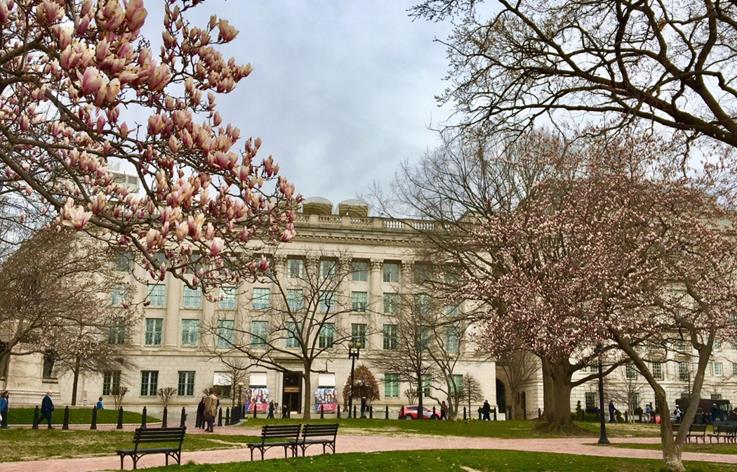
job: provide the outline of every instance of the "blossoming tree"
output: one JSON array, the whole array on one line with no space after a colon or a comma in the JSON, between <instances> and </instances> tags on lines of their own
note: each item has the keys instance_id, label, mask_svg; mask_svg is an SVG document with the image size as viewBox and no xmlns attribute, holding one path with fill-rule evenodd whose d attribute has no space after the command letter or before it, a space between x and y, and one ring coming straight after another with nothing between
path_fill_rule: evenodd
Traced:
<instances>
[{"instance_id":1,"label":"blossoming tree","mask_svg":"<svg viewBox=\"0 0 737 472\"><path fill-rule=\"evenodd\" d=\"M167 271L179 276L198 258L200 270L192 283L208 284L252 274L264 261L243 260L249 253L243 249L249 241L288 241L294 236L293 211L300 198L290 183L278 174L279 167L271 157L259 158L260 139L247 138L237 151L241 130L224 122L216 107L216 95L229 93L253 69L222 56L217 47L235 40L238 31L226 20L212 16L207 24L197 27L186 20L189 13L201 0L165 1L161 50L155 53L141 31L147 16L143 0L62 1L58 0L0 0L0 192L43 202L60 223L142 254L145 265L159 278ZM117 182L109 166L116 161L139 177L141 189L138 193ZM133 115L146 117L141 123L132 119ZM153 256L158 252L165 254L165 260Z\"/></svg>"}]
</instances>

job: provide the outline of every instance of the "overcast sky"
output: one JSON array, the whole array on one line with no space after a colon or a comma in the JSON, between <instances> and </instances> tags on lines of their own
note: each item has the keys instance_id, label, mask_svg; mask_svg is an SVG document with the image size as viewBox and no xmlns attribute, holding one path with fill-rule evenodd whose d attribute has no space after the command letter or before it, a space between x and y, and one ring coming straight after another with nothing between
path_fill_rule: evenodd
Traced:
<instances>
[{"instance_id":1,"label":"overcast sky","mask_svg":"<svg viewBox=\"0 0 737 472\"><path fill-rule=\"evenodd\" d=\"M254 73L239 84L235 92L220 98L218 104L224 119L237 125L244 136L261 136L263 157L271 153L280 165L282 174L291 180L305 197L322 196L336 202L365 193L373 182L390 182L401 161L419 159L425 151L437 145L437 135L427 127L437 126L447 119L447 109L438 108L434 96L443 92L446 63L444 48L432 39L446 37L450 26L411 19L406 11L414 2L399 0L207 0L191 18L196 25L204 25L212 13L228 19L241 32L225 52L253 65ZM146 1L149 14L145 31L160 45L162 8L159 2Z\"/></svg>"}]
</instances>

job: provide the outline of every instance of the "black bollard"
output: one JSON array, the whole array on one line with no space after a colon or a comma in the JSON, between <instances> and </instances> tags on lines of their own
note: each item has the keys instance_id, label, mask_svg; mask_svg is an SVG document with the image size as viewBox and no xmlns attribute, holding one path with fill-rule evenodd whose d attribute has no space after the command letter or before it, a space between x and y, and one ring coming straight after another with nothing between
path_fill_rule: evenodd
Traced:
<instances>
[{"instance_id":1,"label":"black bollard","mask_svg":"<svg viewBox=\"0 0 737 472\"><path fill-rule=\"evenodd\" d=\"M163 409L161 425L162 428L164 428L168 427L168 410L166 406Z\"/></svg>"},{"instance_id":2,"label":"black bollard","mask_svg":"<svg viewBox=\"0 0 737 472\"><path fill-rule=\"evenodd\" d=\"M254 409L253 410L253 418L256 419L257 417L257 405L254 403L252 404Z\"/></svg>"},{"instance_id":3,"label":"black bollard","mask_svg":"<svg viewBox=\"0 0 737 472\"><path fill-rule=\"evenodd\" d=\"M118 410L117 422L116 429L122 430L123 428L123 421L124 411L121 405Z\"/></svg>"},{"instance_id":4,"label":"black bollard","mask_svg":"<svg viewBox=\"0 0 737 472\"><path fill-rule=\"evenodd\" d=\"M629 418L628 411L625 411L624 415L625 423L628 423L629 422Z\"/></svg>"},{"instance_id":5,"label":"black bollard","mask_svg":"<svg viewBox=\"0 0 737 472\"><path fill-rule=\"evenodd\" d=\"M432 413L432 418L435 418L436 416L436 408L437 407L433 406Z\"/></svg>"},{"instance_id":6,"label":"black bollard","mask_svg":"<svg viewBox=\"0 0 737 472\"><path fill-rule=\"evenodd\" d=\"M321 402L320 407L320 419L324 419L324 406Z\"/></svg>"},{"instance_id":7,"label":"black bollard","mask_svg":"<svg viewBox=\"0 0 737 472\"><path fill-rule=\"evenodd\" d=\"M541 418L542 416L542 411L539 407L538 409L538 418Z\"/></svg>"},{"instance_id":8,"label":"black bollard","mask_svg":"<svg viewBox=\"0 0 737 472\"><path fill-rule=\"evenodd\" d=\"M495 408L497 407L493 408L493 421L497 421L497 408Z\"/></svg>"},{"instance_id":9,"label":"black bollard","mask_svg":"<svg viewBox=\"0 0 737 472\"><path fill-rule=\"evenodd\" d=\"M62 430L68 430L69 428L69 407L65 406L64 414L63 417Z\"/></svg>"},{"instance_id":10,"label":"black bollard","mask_svg":"<svg viewBox=\"0 0 737 472\"><path fill-rule=\"evenodd\" d=\"M463 408L463 420L466 421L467 419L467 411L465 405Z\"/></svg>"},{"instance_id":11,"label":"black bollard","mask_svg":"<svg viewBox=\"0 0 737 472\"><path fill-rule=\"evenodd\" d=\"M144 429L147 427L147 408L148 407L144 406L142 412L141 428Z\"/></svg>"},{"instance_id":12,"label":"black bollard","mask_svg":"<svg viewBox=\"0 0 737 472\"><path fill-rule=\"evenodd\" d=\"M223 425L222 418L223 415L222 408L221 406L218 410L218 424L217 424L219 427Z\"/></svg>"},{"instance_id":13,"label":"black bollard","mask_svg":"<svg viewBox=\"0 0 737 472\"><path fill-rule=\"evenodd\" d=\"M352 414L353 414L353 418L356 418L357 409L356 405L353 405L353 409Z\"/></svg>"},{"instance_id":14,"label":"black bollard","mask_svg":"<svg viewBox=\"0 0 737 472\"><path fill-rule=\"evenodd\" d=\"M94 405L92 409L91 424L90 429L92 430L96 430L97 428L97 409Z\"/></svg>"},{"instance_id":15,"label":"black bollard","mask_svg":"<svg viewBox=\"0 0 737 472\"><path fill-rule=\"evenodd\" d=\"M227 425L231 424L230 423L230 408L226 406L225 423Z\"/></svg>"},{"instance_id":16,"label":"black bollard","mask_svg":"<svg viewBox=\"0 0 737 472\"><path fill-rule=\"evenodd\" d=\"M389 407L387 404L385 407L385 419L389 419Z\"/></svg>"},{"instance_id":17,"label":"black bollard","mask_svg":"<svg viewBox=\"0 0 737 472\"><path fill-rule=\"evenodd\" d=\"M186 426L186 411L185 407L182 407L181 411L180 420L180 426L181 428L185 428Z\"/></svg>"},{"instance_id":18,"label":"black bollard","mask_svg":"<svg viewBox=\"0 0 737 472\"><path fill-rule=\"evenodd\" d=\"M340 419L341 417L341 412L340 405L338 405L337 408L337 418Z\"/></svg>"},{"instance_id":19,"label":"black bollard","mask_svg":"<svg viewBox=\"0 0 737 472\"><path fill-rule=\"evenodd\" d=\"M34 409L32 429L38 429L39 417L39 408L37 404Z\"/></svg>"},{"instance_id":20,"label":"black bollard","mask_svg":"<svg viewBox=\"0 0 737 472\"><path fill-rule=\"evenodd\" d=\"M369 406L369 419L373 419L373 406L371 406L373 405Z\"/></svg>"}]
</instances>

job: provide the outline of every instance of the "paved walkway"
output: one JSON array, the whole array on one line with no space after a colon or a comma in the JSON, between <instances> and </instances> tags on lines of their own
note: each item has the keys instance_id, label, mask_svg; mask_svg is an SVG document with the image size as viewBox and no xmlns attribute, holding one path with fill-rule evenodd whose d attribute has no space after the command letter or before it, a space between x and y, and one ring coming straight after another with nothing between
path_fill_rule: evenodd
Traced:
<instances>
[{"instance_id":1,"label":"paved walkway","mask_svg":"<svg viewBox=\"0 0 737 472\"><path fill-rule=\"evenodd\" d=\"M596 438L511 439L457 437L372 435L369 441L366 436L348 433L339 435L337 445L338 452L375 452L397 450L456 449L499 449L613 457L656 459L662 459L660 451L655 450L629 449L595 446ZM121 466L118 457L106 456L71 459L61 459L8 463L0 463L0 472L42 471L47 472L79 472L117 469ZM243 448L187 452L183 453L183 462L208 463L220 463L250 460L248 450ZM683 459L687 461L705 461L737 464L737 455L697 453L683 453ZM140 468L164 465L164 458L159 456L144 457L139 464ZM612 442L623 443L657 443L659 438L615 438ZM251 428L223 427L216 432L223 434L233 433L244 434L253 434ZM283 457L283 450L274 448L267 452L266 458L276 458ZM308 448L308 455L322 453L319 447ZM131 468L130 459L127 459L127 469Z\"/></svg>"}]
</instances>

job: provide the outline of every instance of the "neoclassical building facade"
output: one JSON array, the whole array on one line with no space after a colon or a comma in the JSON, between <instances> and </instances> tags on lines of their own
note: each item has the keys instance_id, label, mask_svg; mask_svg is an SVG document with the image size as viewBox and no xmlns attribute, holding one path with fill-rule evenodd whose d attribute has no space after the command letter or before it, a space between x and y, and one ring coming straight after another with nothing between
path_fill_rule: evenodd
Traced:
<instances>
[{"instance_id":1,"label":"neoclassical building facade","mask_svg":"<svg viewBox=\"0 0 737 472\"><path fill-rule=\"evenodd\" d=\"M302 413L304 386L297 373L303 371L301 364L287 358L282 363L288 371L284 372L266 367L250 367L236 376L217 357L218 338L206 327L236 328L247 324L249 332L268 325L268 298L275 288L266 282L247 283L239 287L222 287L222 297L213 299L187 287L182 281L167 275L163 283L150 279L143 268L131 265L123 258L116 269L130 271L136 300L148 300L142 318L133 331L126 334L126 345L121 351L132 367L98 374L83 374L79 384L78 405L92 405L100 395L112 404L110 395L118 385L128 387L123 404L133 408L156 408L159 403L156 395L159 388L170 387L178 390L170 405L190 407L196 404L204 390L213 387L226 399L256 402L263 406L270 400L289 407L293 414ZM303 264L331 260L350 265L355 269L339 286L348 305L335 321L343 331L360 340L362 348L358 362L369 368L379 384L381 398L373 404L382 408L387 404L393 412L410 400L404 394L411 386L382 366L380 352L392 345L393 308L396 297L411 290L419 243L412 230L399 220L369 217L367 205L359 201L345 201L336 205L320 197L306 200L296 222L298 237L293 241L278 247L271 261L287 278ZM71 396L71 374L57 370L40 356L12 356L0 381L0 389L9 389L15 403L36 404L44 392L49 391L63 404L69 404ZM319 370L310 374L313 402L342 403L342 389L350 375L351 365L346 345L327 350L318 360ZM503 384L498 382L495 361L475 355L472 347L466 347L454 371L458 379L471 374L479 382L483 398L496 405L498 396L504 404ZM109 303L121 303L123 294L111 293ZM425 404L431 407L438 404L428 399ZM529 411L535 411L538 405L530 404Z\"/></svg>"}]
</instances>

